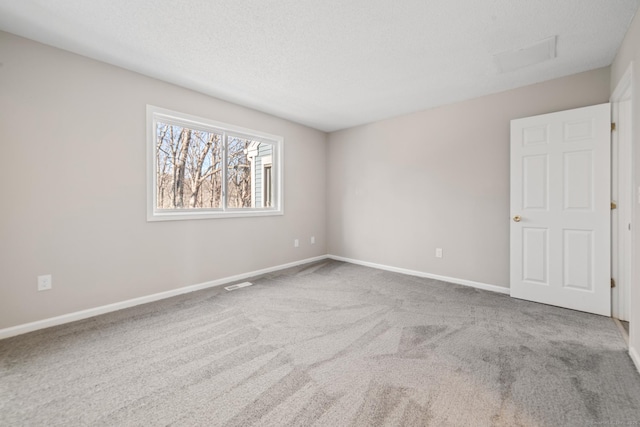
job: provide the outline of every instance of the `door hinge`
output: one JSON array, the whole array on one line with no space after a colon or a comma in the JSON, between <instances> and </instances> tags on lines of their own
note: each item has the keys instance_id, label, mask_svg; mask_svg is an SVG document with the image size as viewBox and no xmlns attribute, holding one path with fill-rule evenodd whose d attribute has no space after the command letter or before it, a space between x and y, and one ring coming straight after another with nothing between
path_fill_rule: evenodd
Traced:
<instances>
[{"instance_id":1,"label":"door hinge","mask_svg":"<svg viewBox=\"0 0 640 427\"><path fill-rule=\"evenodd\" d=\"M617 209L617 205L615 201L614 203L612 200L611 205L611 210Z\"/></svg>"},{"instance_id":2,"label":"door hinge","mask_svg":"<svg viewBox=\"0 0 640 427\"><path fill-rule=\"evenodd\" d=\"M616 130L616 124L617 123L613 122L611 124L611 130L612 132Z\"/></svg>"},{"instance_id":3,"label":"door hinge","mask_svg":"<svg viewBox=\"0 0 640 427\"><path fill-rule=\"evenodd\" d=\"M616 285L614 278L611 278L611 288L614 288Z\"/></svg>"}]
</instances>

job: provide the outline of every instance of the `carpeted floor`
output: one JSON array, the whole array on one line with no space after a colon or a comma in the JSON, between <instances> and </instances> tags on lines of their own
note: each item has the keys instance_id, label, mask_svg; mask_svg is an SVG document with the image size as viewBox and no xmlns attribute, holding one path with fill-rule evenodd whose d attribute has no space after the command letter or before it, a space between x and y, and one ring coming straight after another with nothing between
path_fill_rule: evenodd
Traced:
<instances>
[{"instance_id":1,"label":"carpeted floor","mask_svg":"<svg viewBox=\"0 0 640 427\"><path fill-rule=\"evenodd\" d=\"M0 341L0 426L148 425L261 426L571 426L640 424L640 377L629 357L619 330L611 319L513 299L505 295L328 260L272 274L253 280L256 285L228 292L218 287Z\"/></svg>"}]
</instances>

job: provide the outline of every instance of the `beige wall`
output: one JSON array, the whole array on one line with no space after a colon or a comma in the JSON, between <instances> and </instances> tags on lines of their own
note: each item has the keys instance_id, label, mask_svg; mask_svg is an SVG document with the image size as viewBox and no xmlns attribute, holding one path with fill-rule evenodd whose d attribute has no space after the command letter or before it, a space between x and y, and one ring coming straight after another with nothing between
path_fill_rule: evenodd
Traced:
<instances>
[{"instance_id":1,"label":"beige wall","mask_svg":"<svg viewBox=\"0 0 640 427\"><path fill-rule=\"evenodd\" d=\"M42 319L325 254L325 183L326 137L324 133L73 54L0 32L0 192L2 199L0 213L0 329ZM285 216L271 217L158 222L146 222L145 117L147 103L285 137ZM36 292L36 275L53 273L53 290ZM296 236L302 242L299 249L292 246ZM309 245L309 236L316 235L316 245Z\"/></svg>"},{"instance_id":2,"label":"beige wall","mask_svg":"<svg viewBox=\"0 0 640 427\"><path fill-rule=\"evenodd\" d=\"M605 68L472 100L329 134L328 169L328 252L333 255L504 287L509 285L509 128L511 119L607 102L609 97L609 69ZM439 259L434 256L436 246L444 249L444 257Z\"/></svg>"},{"instance_id":3,"label":"beige wall","mask_svg":"<svg viewBox=\"0 0 640 427\"><path fill-rule=\"evenodd\" d=\"M634 181L635 179L634 190L640 186L640 13L637 13L613 62L611 68L611 91L613 91L630 64L633 60L633 75L632 79L633 91L633 121L632 125L633 131ZM640 266L638 262L640 254L640 220L640 209L637 205L639 201L637 195L634 200L634 244L633 281L631 285L630 320L630 350L635 353L636 362L640 370Z\"/></svg>"}]
</instances>

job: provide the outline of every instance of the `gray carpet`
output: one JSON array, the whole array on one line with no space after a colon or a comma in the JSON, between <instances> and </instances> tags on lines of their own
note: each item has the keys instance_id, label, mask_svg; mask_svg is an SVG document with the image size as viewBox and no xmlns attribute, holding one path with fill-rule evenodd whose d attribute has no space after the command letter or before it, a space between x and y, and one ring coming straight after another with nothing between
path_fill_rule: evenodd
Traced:
<instances>
[{"instance_id":1,"label":"gray carpet","mask_svg":"<svg viewBox=\"0 0 640 427\"><path fill-rule=\"evenodd\" d=\"M202 291L0 341L0 426L65 425L290 426L571 426L640 424L640 377L628 355L619 330L611 319L513 299L504 295L327 260L254 279L254 286L228 292L221 288Z\"/></svg>"}]
</instances>

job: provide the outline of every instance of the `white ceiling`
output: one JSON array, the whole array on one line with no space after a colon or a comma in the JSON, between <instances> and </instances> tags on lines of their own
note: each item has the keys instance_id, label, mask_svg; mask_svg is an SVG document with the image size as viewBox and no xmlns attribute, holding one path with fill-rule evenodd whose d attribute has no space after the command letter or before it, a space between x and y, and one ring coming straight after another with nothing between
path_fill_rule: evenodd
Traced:
<instances>
[{"instance_id":1,"label":"white ceiling","mask_svg":"<svg viewBox=\"0 0 640 427\"><path fill-rule=\"evenodd\" d=\"M610 65L640 2L638 0L185 0L0 0L0 29L119 66L326 131L332 131ZM513 71L500 74L493 55L525 47L557 35L557 58Z\"/></svg>"}]
</instances>

